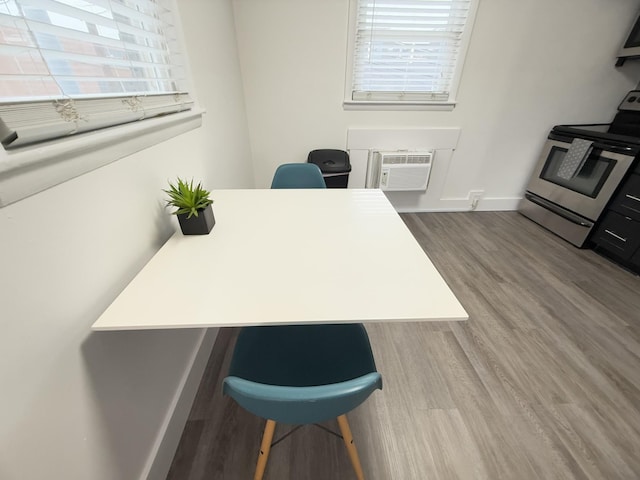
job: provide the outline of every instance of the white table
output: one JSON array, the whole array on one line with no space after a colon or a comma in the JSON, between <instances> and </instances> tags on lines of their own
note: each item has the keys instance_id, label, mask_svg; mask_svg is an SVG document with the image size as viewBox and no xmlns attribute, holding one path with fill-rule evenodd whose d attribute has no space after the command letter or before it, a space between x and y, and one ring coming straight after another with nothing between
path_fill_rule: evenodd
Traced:
<instances>
[{"instance_id":1,"label":"white table","mask_svg":"<svg viewBox=\"0 0 640 480\"><path fill-rule=\"evenodd\" d=\"M179 231L162 247L93 325L93 330L159 329L289 324L388 321L458 321L467 319L468 315L386 198L380 190L326 189L304 190L221 190L212 192L216 225L208 236L183 236Z\"/></svg>"}]
</instances>

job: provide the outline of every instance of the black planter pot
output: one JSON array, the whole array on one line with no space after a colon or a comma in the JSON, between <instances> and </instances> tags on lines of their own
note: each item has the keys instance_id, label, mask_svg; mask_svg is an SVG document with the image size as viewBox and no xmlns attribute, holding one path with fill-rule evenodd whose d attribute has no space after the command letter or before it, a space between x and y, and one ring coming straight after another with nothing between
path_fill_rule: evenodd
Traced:
<instances>
[{"instance_id":1,"label":"black planter pot","mask_svg":"<svg viewBox=\"0 0 640 480\"><path fill-rule=\"evenodd\" d=\"M215 219L211 205L210 205L204 209L198 211L198 216L193 215L191 218L187 218L189 214L179 214L177 215L182 232L185 235L204 235L209 234L215 224Z\"/></svg>"}]
</instances>

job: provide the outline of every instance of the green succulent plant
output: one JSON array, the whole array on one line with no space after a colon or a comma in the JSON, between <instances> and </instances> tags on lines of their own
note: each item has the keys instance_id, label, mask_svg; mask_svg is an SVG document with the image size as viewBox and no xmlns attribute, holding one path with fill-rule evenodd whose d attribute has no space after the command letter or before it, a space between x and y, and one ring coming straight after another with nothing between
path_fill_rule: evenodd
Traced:
<instances>
[{"instance_id":1,"label":"green succulent plant","mask_svg":"<svg viewBox=\"0 0 640 480\"><path fill-rule=\"evenodd\" d=\"M176 183L169 182L169 189L164 191L169 197L166 203L166 207L174 207L177 209L171 214L188 214L188 218L194 216L198 217L198 211L207 207L214 202L209 198L210 192L204 189L199 182L194 188L193 183L193 179L189 182L178 178Z\"/></svg>"}]
</instances>

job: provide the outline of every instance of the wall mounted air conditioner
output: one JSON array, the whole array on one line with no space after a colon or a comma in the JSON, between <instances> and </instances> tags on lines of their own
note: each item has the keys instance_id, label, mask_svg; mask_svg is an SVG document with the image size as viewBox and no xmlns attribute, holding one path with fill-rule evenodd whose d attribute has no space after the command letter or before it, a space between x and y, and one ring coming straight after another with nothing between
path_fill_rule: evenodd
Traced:
<instances>
[{"instance_id":1,"label":"wall mounted air conditioner","mask_svg":"<svg viewBox=\"0 0 640 480\"><path fill-rule=\"evenodd\" d=\"M368 188L379 188L386 191L425 191L427 187L431 168L433 155L432 151L419 152L399 151L373 151L370 160L370 172Z\"/></svg>"}]
</instances>

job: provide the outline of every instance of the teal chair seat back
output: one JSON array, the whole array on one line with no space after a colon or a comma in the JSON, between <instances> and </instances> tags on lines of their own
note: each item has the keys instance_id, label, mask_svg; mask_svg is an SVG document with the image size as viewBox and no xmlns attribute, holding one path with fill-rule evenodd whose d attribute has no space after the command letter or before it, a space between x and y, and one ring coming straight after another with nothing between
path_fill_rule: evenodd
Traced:
<instances>
[{"instance_id":1,"label":"teal chair seat back","mask_svg":"<svg viewBox=\"0 0 640 480\"><path fill-rule=\"evenodd\" d=\"M309 163L292 163L281 165L277 168L272 181L271 189L294 189L317 188L326 188L326 184L324 178L320 169L317 165Z\"/></svg>"},{"instance_id":2,"label":"teal chair seat back","mask_svg":"<svg viewBox=\"0 0 640 480\"><path fill-rule=\"evenodd\" d=\"M362 324L338 324L332 325L281 326L249 327L242 329L235 348L228 376L224 381L224 393L232 397L243 407L257 416L289 424L302 424L322 422L343 415L359 405L374 391L382 388L382 379L376 368L367 333Z\"/></svg>"}]
</instances>

